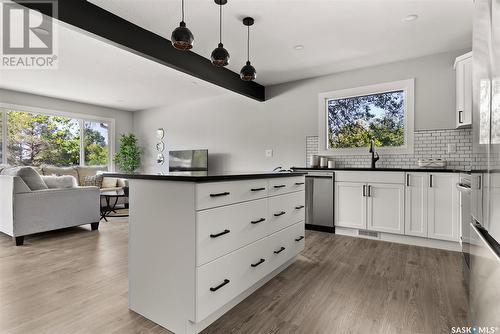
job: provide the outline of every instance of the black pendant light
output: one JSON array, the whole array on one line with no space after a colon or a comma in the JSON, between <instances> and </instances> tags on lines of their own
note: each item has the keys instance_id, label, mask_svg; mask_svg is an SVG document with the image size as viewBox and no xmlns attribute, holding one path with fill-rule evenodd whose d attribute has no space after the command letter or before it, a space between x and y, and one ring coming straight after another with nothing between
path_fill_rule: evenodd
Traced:
<instances>
[{"instance_id":1,"label":"black pendant light","mask_svg":"<svg viewBox=\"0 0 500 334\"><path fill-rule=\"evenodd\" d=\"M219 5L219 32L220 40L217 48L212 51L211 57L213 65L220 67L227 66L229 62L230 57L228 51L223 47L222 40L222 6L226 4L228 0L215 0L215 3Z\"/></svg>"},{"instance_id":2,"label":"black pendant light","mask_svg":"<svg viewBox=\"0 0 500 334\"><path fill-rule=\"evenodd\" d=\"M243 24L248 27L247 28L247 60L246 65L242 68L240 72L240 76L243 81L252 81L256 79L256 74L257 74L255 69L251 64L249 59L250 39L250 28L254 23L254 19L251 17L247 17L243 19Z\"/></svg>"},{"instance_id":3,"label":"black pendant light","mask_svg":"<svg viewBox=\"0 0 500 334\"><path fill-rule=\"evenodd\" d=\"M194 37L190 30L186 26L184 19L184 0L180 0L182 1L181 5L182 9L182 19L179 25L172 33L171 38L171 42L174 48L178 49L183 51L191 49L193 47Z\"/></svg>"}]
</instances>

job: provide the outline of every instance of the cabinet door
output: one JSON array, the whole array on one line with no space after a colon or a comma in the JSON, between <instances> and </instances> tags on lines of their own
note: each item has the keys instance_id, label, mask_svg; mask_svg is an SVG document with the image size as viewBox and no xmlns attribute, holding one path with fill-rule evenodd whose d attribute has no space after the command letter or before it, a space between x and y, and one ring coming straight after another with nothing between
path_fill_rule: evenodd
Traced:
<instances>
[{"instance_id":1,"label":"cabinet door","mask_svg":"<svg viewBox=\"0 0 500 334\"><path fill-rule=\"evenodd\" d=\"M367 201L367 217L368 229L376 231L398 234L404 234L404 185L400 184L368 184Z\"/></svg>"},{"instance_id":2,"label":"cabinet door","mask_svg":"<svg viewBox=\"0 0 500 334\"><path fill-rule=\"evenodd\" d=\"M364 183L349 182L335 182L335 226L365 229L367 228L366 219L366 197L363 196L363 189L365 185Z\"/></svg>"},{"instance_id":3,"label":"cabinet door","mask_svg":"<svg viewBox=\"0 0 500 334\"><path fill-rule=\"evenodd\" d=\"M458 174L436 173L428 173L428 184L428 237L430 238L453 241L459 241L459 203L458 192L456 185L458 182Z\"/></svg>"},{"instance_id":4,"label":"cabinet door","mask_svg":"<svg viewBox=\"0 0 500 334\"><path fill-rule=\"evenodd\" d=\"M457 128L471 125L472 117L472 57L469 57L457 62L456 67L456 124Z\"/></svg>"},{"instance_id":5,"label":"cabinet door","mask_svg":"<svg viewBox=\"0 0 500 334\"><path fill-rule=\"evenodd\" d=\"M405 234L422 237L427 237L427 173L407 173L406 177L405 204Z\"/></svg>"}]
</instances>

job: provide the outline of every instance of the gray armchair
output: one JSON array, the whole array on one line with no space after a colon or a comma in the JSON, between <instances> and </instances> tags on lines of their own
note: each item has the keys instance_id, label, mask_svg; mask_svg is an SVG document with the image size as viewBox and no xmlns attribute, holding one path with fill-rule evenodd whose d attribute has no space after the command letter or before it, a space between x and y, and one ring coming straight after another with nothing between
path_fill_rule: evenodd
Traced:
<instances>
[{"instance_id":1,"label":"gray armchair","mask_svg":"<svg viewBox=\"0 0 500 334\"><path fill-rule=\"evenodd\" d=\"M36 233L87 224L91 224L92 230L98 230L100 216L99 207L100 195L98 187L82 187L62 189L48 189L32 191L20 177L0 175L0 231L14 238L17 245L22 245L24 241L24 236Z\"/></svg>"}]
</instances>

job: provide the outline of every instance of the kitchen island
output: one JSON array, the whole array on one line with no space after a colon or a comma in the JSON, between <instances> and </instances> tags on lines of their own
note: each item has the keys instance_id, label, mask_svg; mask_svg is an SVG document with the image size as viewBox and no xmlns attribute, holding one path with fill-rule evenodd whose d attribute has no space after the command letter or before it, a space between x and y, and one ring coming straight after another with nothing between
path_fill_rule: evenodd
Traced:
<instances>
[{"instance_id":1,"label":"kitchen island","mask_svg":"<svg viewBox=\"0 0 500 334\"><path fill-rule=\"evenodd\" d=\"M198 333L292 263L305 244L304 233L304 183L304 173L223 173L209 174L202 172L163 175L123 174L105 174L109 176L129 178L130 196L129 255L129 308L175 333Z\"/></svg>"}]
</instances>

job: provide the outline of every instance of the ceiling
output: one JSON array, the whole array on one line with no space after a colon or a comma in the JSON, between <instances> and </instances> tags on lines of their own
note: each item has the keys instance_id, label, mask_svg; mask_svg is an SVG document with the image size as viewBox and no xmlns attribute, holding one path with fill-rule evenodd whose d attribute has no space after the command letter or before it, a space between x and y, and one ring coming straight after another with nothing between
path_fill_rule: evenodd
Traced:
<instances>
[{"instance_id":1,"label":"ceiling","mask_svg":"<svg viewBox=\"0 0 500 334\"><path fill-rule=\"evenodd\" d=\"M380 0L350 1L304 0L230 0L224 8L224 44L231 54L230 70L238 72L246 60L246 31L240 19L251 15L257 20L251 31L251 59L258 72L258 83L269 85L436 53L471 48L472 22L472 0L422 0L416 1L400 0L386 1ZM137 110L170 105L189 100L209 98L231 92L131 53L59 22L58 54L59 65L57 70L2 70L0 77L0 88L4 88L127 110ZM91 0L96 4L138 25L169 39L171 32L179 22L181 0ZM218 9L212 0L186 0L186 23L195 36L195 52L208 58L218 41ZM420 19L404 24L401 19L410 14L418 14ZM304 49L296 50L292 47L304 44Z\"/></svg>"},{"instance_id":2,"label":"ceiling","mask_svg":"<svg viewBox=\"0 0 500 334\"><path fill-rule=\"evenodd\" d=\"M223 42L231 56L229 68L238 73L246 60L246 28L240 20L248 15L255 18L255 24L251 29L251 60L258 72L257 82L266 85L275 84L373 65L442 52L470 48L472 44L472 23L473 1L469 0L321 0L230 0L223 8ZM180 0L89 0L94 4L168 39L180 20ZM185 0L186 22L195 37L195 46L192 51L208 58L218 42L218 7L213 0ZM410 14L420 15L418 20L406 23L400 20ZM304 49L296 51L294 45L303 45Z\"/></svg>"}]
</instances>

